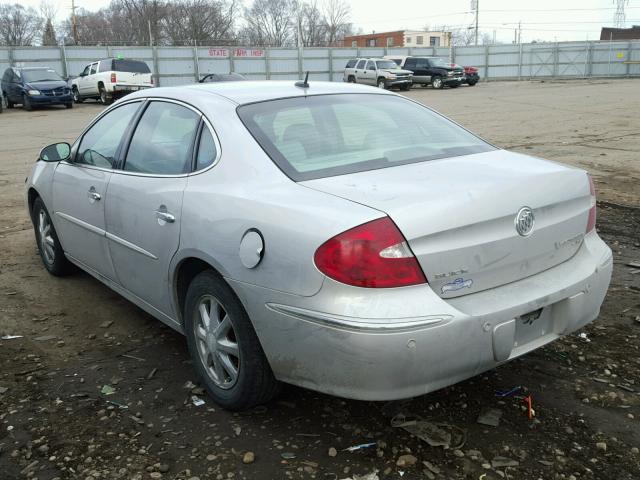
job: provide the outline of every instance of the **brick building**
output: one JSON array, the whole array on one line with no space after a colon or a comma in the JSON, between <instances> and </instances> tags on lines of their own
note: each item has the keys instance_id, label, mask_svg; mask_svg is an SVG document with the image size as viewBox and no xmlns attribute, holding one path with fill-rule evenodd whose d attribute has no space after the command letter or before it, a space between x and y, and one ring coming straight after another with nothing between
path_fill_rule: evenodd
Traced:
<instances>
[{"instance_id":1,"label":"brick building","mask_svg":"<svg viewBox=\"0 0 640 480\"><path fill-rule=\"evenodd\" d=\"M362 48L367 47L449 47L451 32L412 31L406 30L400 30L398 31L383 32L360 35L346 36L343 41L343 47L358 47Z\"/></svg>"},{"instance_id":2,"label":"brick building","mask_svg":"<svg viewBox=\"0 0 640 480\"><path fill-rule=\"evenodd\" d=\"M615 28L603 27L601 30L601 35L600 40L640 40L640 25L635 25L630 28Z\"/></svg>"}]
</instances>

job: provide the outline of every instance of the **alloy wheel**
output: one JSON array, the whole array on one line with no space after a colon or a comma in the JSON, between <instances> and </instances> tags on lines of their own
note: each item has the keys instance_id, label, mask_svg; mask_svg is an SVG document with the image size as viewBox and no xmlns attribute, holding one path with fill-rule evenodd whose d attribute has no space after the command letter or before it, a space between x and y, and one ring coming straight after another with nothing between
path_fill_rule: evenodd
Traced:
<instances>
[{"instance_id":1,"label":"alloy wheel","mask_svg":"<svg viewBox=\"0 0 640 480\"><path fill-rule=\"evenodd\" d=\"M42 208L38 215L38 228L40 245L43 256L46 262L51 265L55 260L55 241L52 235L52 228L51 221L47 213Z\"/></svg>"},{"instance_id":2,"label":"alloy wheel","mask_svg":"<svg viewBox=\"0 0 640 480\"><path fill-rule=\"evenodd\" d=\"M240 352L234 328L227 311L218 299L211 295L205 295L198 301L198 307L194 313L195 317L193 324L198 354L207 374L218 388L229 389L235 385L238 379L240 367Z\"/></svg>"}]
</instances>

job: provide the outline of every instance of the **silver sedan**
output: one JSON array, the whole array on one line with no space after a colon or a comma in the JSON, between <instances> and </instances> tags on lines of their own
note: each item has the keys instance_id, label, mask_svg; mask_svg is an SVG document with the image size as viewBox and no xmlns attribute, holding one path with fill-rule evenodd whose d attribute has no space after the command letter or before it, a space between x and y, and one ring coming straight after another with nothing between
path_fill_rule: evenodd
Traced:
<instances>
[{"instance_id":1,"label":"silver sedan","mask_svg":"<svg viewBox=\"0 0 640 480\"><path fill-rule=\"evenodd\" d=\"M102 112L72 145L59 143L44 148L27 181L27 201L44 267L54 275L65 275L78 266L157 318L185 335L195 370L215 401L228 409L243 409L271 399L283 381L343 397L370 400L400 399L431 392L511 360L584 326L597 317L612 274L612 253L595 231L596 205L593 183L585 171L496 148L421 104L387 91L358 85L316 82L234 82L149 90L132 94Z\"/></svg>"}]
</instances>

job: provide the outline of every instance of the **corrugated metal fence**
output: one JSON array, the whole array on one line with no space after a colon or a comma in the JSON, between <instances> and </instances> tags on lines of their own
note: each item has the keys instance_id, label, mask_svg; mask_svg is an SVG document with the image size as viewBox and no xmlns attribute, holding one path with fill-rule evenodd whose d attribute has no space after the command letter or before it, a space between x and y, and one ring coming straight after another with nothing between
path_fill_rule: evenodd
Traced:
<instances>
[{"instance_id":1,"label":"corrugated metal fence","mask_svg":"<svg viewBox=\"0 0 640 480\"><path fill-rule=\"evenodd\" d=\"M482 80L525 80L537 78L572 78L640 76L640 42L595 41L509 45L470 46L451 49L431 47L421 48L285 48L190 47L0 47L0 73L9 66L50 66L64 76L77 76L88 63L101 58L122 56L146 61L156 76L157 84L164 86L192 83L207 73L239 72L251 79L299 79L305 71L310 71L310 79L341 81L344 67L349 58L391 55L438 56L452 59L456 64L478 66Z\"/></svg>"}]
</instances>

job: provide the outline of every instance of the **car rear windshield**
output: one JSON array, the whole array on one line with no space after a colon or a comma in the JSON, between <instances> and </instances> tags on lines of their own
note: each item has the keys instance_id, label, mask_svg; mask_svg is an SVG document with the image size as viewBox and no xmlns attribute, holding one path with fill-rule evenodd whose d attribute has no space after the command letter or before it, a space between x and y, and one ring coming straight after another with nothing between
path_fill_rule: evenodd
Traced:
<instances>
[{"instance_id":1,"label":"car rear windshield","mask_svg":"<svg viewBox=\"0 0 640 480\"><path fill-rule=\"evenodd\" d=\"M400 96L383 94L333 94L280 99L245 105L238 108L240 118L259 144L282 171L295 181L302 181L457 156L490 151L493 147L462 128L426 107Z\"/></svg>"},{"instance_id":2,"label":"car rear windshield","mask_svg":"<svg viewBox=\"0 0 640 480\"><path fill-rule=\"evenodd\" d=\"M146 63L142 61L130 60L123 60L117 59L113 61L113 71L125 72L140 73L150 73L150 69Z\"/></svg>"},{"instance_id":3,"label":"car rear windshield","mask_svg":"<svg viewBox=\"0 0 640 480\"><path fill-rule=\"evenodd\" d=\"M23 70L22 73L23 80L28 83L30 82L49 81L60 81L63 79L52 69L36 69L32 70Z\"/></svg>"}]
</instances>

